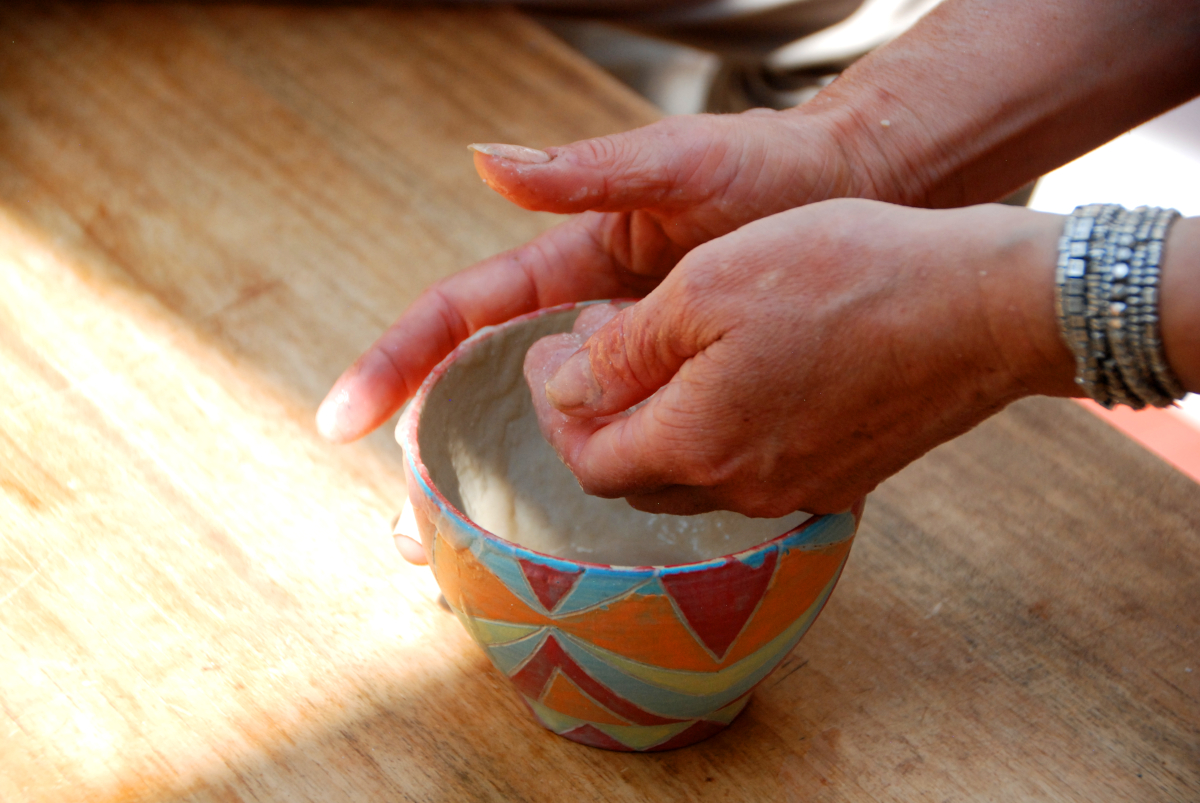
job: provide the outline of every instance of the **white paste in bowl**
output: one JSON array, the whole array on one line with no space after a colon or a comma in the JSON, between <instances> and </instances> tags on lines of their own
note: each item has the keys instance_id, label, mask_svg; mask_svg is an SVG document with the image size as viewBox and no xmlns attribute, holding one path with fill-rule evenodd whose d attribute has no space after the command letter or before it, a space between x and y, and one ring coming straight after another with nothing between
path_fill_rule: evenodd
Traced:
<instances>
[{"instance_id":1,"label":"white paste in bowl","mask_svg":"<svg viewBox=\"0 0 1200 803\"><path fill-rule=\"evenodd\" d=\"M522 368L526 351L539 337L571 330L577 310L544 315L479 342L450 367L425 400L417 435L421 457L434 484L455 507L487 531L534 550L573 560L621 565L661 565L701 561L743 550L785 533L809 517L798 512L778 519L756 519L725 511L689 516L641 513L621 500L608 500L586 495L540 433Z\"/></svg>"}]
</instances>

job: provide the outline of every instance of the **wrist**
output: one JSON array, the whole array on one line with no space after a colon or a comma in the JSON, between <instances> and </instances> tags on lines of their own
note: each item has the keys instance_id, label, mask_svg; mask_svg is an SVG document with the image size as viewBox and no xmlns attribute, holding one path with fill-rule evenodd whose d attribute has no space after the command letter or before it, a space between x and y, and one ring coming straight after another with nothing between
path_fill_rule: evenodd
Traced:
<instances>
[{"instance_id":1,"label":"wrist","mask_svg":"<svg viewBox=\"0 0 1200 803\"><path fill-rule=\"evenodd\" d=\"M807 187L809 197L793 199L789 206L796 206L838 198L859 198L871 200L892 200L877 196L872 182L879 168L875 163L876 154L863 147L863 139L854 132L855 123L848 109L841 105L821 103L820 96L804 104L777 113L790 127L791 146L801 157L796 167L803 172L793 177L795 185ZM808 157L814 151L824 155L817 182L813 180L813 161Z\"/></svg>"},{"instance_id":2,"label":"wrist","mask_svg":"<svg viewBox=\"0 0 1200 803\"><path fill-rule=\"evenodd\" d=\"M1200 217L1176 220L1168 236L1163 253L1159 302L1160 327L1164 354L1176 377L1189 392L1200 392Z\"/></svg>"},{"instance_id":3,"label":"wrist","mask_svg":"<svg viewBox=\"0 0 1200 803\"><path fill-rule=\"evenodd\" d=\"M898 101L881 90L858 87L851 93L838 92L836 83L809 102L783 113L807 126L815 126L826 138L832 152L838 155L843 179L837 196L870 199L907 206L924 206L925 178L918 155L925 147L915 126L897 124L906 114L902 113Z\"/></svg>"},{"instance_id":4,"label":"wrist","mask_svg":"<svg viewBox=\"0 0 1200 803\"><path fill-rule=\"evenodd\" d=\"M978 280L981 308L997 354L1023 395L1074 397L1082 395L1074 381L1075 366L1074 357L1060 334L1054 303L1055 286L1054 277L1059 238L1065 220L1064 216L1041 213L1021 208L990 205L978 208L988 210L986 223L978 228L983 253Z\"/></svg>"}]
</instances>

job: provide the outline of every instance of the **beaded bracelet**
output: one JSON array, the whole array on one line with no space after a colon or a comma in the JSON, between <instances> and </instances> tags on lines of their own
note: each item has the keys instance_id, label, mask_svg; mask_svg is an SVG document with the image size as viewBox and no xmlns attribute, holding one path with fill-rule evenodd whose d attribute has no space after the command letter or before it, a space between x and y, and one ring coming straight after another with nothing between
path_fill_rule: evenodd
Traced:
<instances>
[{"instance_id":1,"label":"beaded bracelet","mask_svg":"<svg viewBox=\"0 0 1200 803\"><path fill-rule=\"evenodd\" d=\"M1076 360L1076 382L1088 396L1109 409L1120 403L1137 409L1169 406L1185 392L1167 363L1163 352L1158 314L1159 271L1166 235L1179 214L1176 210L1141 207L1131 211L1115 204L1078 206L1064 224L1056 270L1056 303L1060 332Z\"/></svg>"}]
</instances>

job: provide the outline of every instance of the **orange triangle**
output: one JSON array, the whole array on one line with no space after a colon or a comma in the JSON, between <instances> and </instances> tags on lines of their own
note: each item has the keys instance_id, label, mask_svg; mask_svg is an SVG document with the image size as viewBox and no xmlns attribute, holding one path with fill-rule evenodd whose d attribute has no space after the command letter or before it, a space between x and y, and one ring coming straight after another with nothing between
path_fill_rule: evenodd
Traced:
<instances>
[{"instance_id":1,"label":"orange triangle","mask_svg":"<svg viewBox=\"0 0 1200 803\"><path fill-rule=\"evenodd\" d=\"M568 678L556 669L554 675L540 702L554 710L572 717L595 723L617 725L630 725L628 721L611 712L588 696Z\"/></svg>"}]
</instances>

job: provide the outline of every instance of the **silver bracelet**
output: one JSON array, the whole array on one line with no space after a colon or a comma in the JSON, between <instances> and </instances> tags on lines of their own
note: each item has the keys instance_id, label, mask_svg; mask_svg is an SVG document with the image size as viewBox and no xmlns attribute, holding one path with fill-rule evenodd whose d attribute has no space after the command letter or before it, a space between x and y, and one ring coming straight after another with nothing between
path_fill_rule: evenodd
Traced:
<instances>
[{"instance_id":1,"label":"silver bracelet","mask_svg":"<svg viewBox=\"0 0 1200 803\"><path fill-rule=\"evenodd\" d=\"M1109 409L1121 403L1140 410L1146 406L1165 407L1184 395L1184 390L1167 363L1162 346L1158 314L1159 269L1167 233L1179 214L1176 210L1141 207L1131 211L1117 204L1078 206L1067 220L1059 244L1059 256L1056 271L1056 303L1060 332L1076 360L1076 382L1088 396Z\"/></svg>"}]
</instances>

